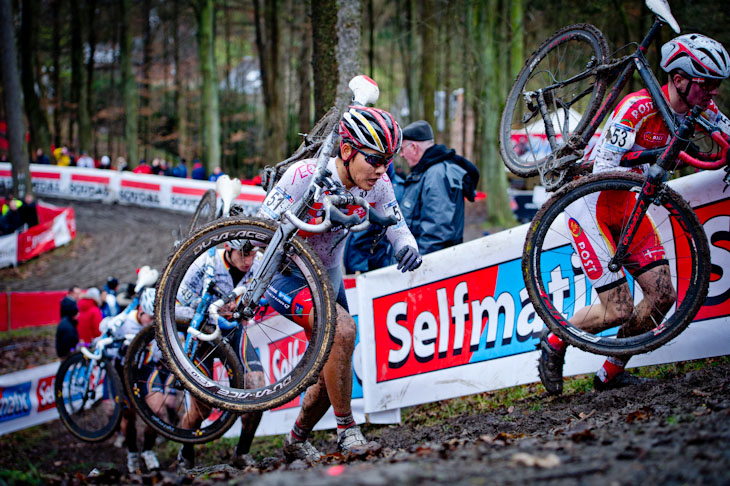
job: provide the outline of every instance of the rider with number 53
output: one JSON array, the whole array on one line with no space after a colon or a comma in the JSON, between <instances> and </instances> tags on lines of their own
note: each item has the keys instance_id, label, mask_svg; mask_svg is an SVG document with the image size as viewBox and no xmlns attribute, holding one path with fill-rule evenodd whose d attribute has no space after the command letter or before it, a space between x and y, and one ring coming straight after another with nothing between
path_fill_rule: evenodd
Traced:
<instances>
[{"instance_id":1,"label":"rider with number 53","mask_svg":"<svg viewBox=\"0 0 730 486\"><path fill-rule=\"evenodd\" d=\"M401 215L386 169L401 146L402 130L390 113L376 108L352 105L342 116L339 126L341 140L338 155L330 159L327 168L331 171L333 181L341 184L352 194L363 198L376 209L397 217L398 223L387 228L386 235L394 248L399 270L406 271L415 270L421 263L416 242ZM287 437L284 452L288 460L301 459L312 462L319 460L321 455L307 439L312 429L332 404L337 421L338 447L342 452L367 443L353 418L350 401L352 390L352 362L356 333L356 325L348 310L341 270L343 248L341 230L308 236L307 241L321 259L330 277L336 297L336 326L334 342L327 360L317 382L308 388L303 400L301 412ZM312 319L310 297L303 278L295 272L275 275L265 294L268 303L281 314L293 316L293 320L307 331ZM259 216L276 219L305 194L315 170L315 158L297 162L289 167L277 184L269 193L259 211ZM310 217L315 220L321 215L316 203L310 210ZM358 208L351 208L350 212L358 213Z\"/></svg>"},{"instance_id":2,"label":"rider with number 53","mask_svg":"<svg viewBox=\"0 0 730 486\"><path fill-rule=\"evenodd\" d=\"M633 209L636 194L625 191L601 191L586 197L566 210L565 223L573 239L572 244L581 261L583 270L598 294L600 304L582 308L572 316L570 323L592 334L619 325L618 337L634 336L654 327L653 321L660 321L677 299L664 249L656 235L656 227L648 213L640 224L630 250L636 261L629 261L625 267L643 292L643 299L635 306L624 272L614 272L598 263L602 259L593 257L603 247L614 248L623 226L621 217ZM685 34L670 41L661 48L661 68L669 74L669 82L661 89L680 123L695 105L704 108L702 116L728 134L730 130L728 119L719 111L713 100L721 81L730 75L730 56L719 42L699 34ZM586 157L593 161L593 173L624 169L646 174L649 164L621 167L622 156L630 151L663 147L669 143L671 135L663 119L659 114L647 89L628 95L619 103L610 117L596 146ZM566 345L558 336L545 329L540 342L541 355L538 364L540 379L550 394L562 394L562 371ZM630 356L608 358L594 378L594 386L598 391L642 381L637 377L627 374L624 369Z\"/></svg>"}]
</instances>

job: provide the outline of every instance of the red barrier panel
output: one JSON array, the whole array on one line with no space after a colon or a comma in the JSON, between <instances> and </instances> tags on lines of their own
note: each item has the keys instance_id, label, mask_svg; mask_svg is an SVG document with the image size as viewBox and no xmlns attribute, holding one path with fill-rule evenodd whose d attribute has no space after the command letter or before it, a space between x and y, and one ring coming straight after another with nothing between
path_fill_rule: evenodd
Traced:
<instances>
[{"instance_id":1,"label":"red barrier panel","mask_svg":"<svg viewBox=\"0 0 730 486\"><path fill-rule=\"evenodd\" d=\"M67 292L65 291L50 291L46 292L14 292L10 293L10 330L23 328L50 325L56 325L60 320L60 302ZM2 313L7 316L7 305ZM2 330L8 330L7 322ZM6 322L8 317L4 317Z\"/></svg>"},{"instance_id":2,"label":"red barrier panel","mask_svg":"<svg viewBox=\"0 0 730 486\"><path fill-rule=\"evenodd\" d=\"M9 330L8 319L8 293L0 293L0 331L5 331Z\"/></svg>"}]
</instances>

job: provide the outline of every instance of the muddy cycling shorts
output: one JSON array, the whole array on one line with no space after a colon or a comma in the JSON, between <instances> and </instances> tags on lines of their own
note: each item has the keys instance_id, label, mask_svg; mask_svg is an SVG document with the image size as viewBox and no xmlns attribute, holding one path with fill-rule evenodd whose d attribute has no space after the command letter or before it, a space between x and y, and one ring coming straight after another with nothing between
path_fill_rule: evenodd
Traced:
<instances>
[{"instance_id":1,"label":"muddy cycling shorts","mask_svg":"<svg viewBox=\"0 0 730 486\"><path fill-rule=\"evenodd\" d=\"M309 315L312 309L312 301L311 292L305 278L297 268L275 275L264 294L267 301L279 314L288 318L297 324L304 327L308 324ZM349 312L343 280L339 267L328 271L337 295L336 302Z\"/></svg>"},{"instance_id":2,"label":"muddy cycling shorts","mask_svg":"<svg viewBox=\"0 0 730 486\"><path fill-rule=\"evenodd\" d=\"M624 271L612 272L608 269L608 264L615 251L617 243L636 202L636 193L608 190L588 195L572 204L565 210L565 224L571 236L573 249L579 257L584 271L598 293L604 292L620 285L627 280ZM634 278L652 268L667 263L664 248L654 223L648 212L640 223L630 246L623 266Z\"/></svg>"}]
</instances>

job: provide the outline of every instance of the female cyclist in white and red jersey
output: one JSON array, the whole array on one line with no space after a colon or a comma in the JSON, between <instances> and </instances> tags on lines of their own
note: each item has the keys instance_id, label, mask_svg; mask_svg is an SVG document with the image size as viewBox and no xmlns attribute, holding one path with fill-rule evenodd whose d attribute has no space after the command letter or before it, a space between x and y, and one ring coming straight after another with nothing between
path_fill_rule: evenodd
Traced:
<instances>
[{"instance_id":1,"label":"female cyclist in white and red jersey","mask_svg":"<svg viewBox=\"0 0 730 486\"><path fill-rule=\"evenodd\" d=\"M379 211L397 216L398 224L387 228L386 235L394 248L399 269L405 272L416 269L421 262L415 239L402 218L386 168L400 148L402 140L401 128L391 114L383 110L360 106L352 106L343 114L339 127L341 141L338 155L330 159L327 168L331 171L333 180L343 185L349 192L364 199ZM300 459L312 462L318 461L322 455L307 440L311 431L331 405L336 416L338 431L338 448L342 451L365 445L366 440L353 419L351 407L352 379L352 361L357 327L349 312L340 268L344 246L340 237L341 230L307 236L307 240L321 259L330 277L336 297L337 322L334 341L327 361L316 384L309 387L303 399L301 412L287 437L284 452L288 460ZM308 329L312 300L303 277L293 272L274 276L265 294L268 303L281 314L294 316L294 321ZM315 159L298 161L288 169L267 196L259 211L259 216L275 219L305 194L315 170ZM316 203L310 212L310 217L315 220L321 215ZM358 208L351 208L350 212L357 212Z\"/></svg>"},{"instance_id":2,"label":"female cyclist in white and red jersey","mask_svg":"<svg viewBox=\"0 0 730 486\"><path fill-rule=\"evenodd\" d=\"M620 324L619 335L629 336L644 332L644 323L667 312L675 302L676 296L664 251L649 214L641 222L629 252L636 256L631 274L641 288L644 298L635 308L625 274L612 272L599 265L583 269L598 293L600 304L582 308L570 319L572 324L589 332L597 332ZM703 117L730 135L730 123L713 102L722 80L730 76L730 56L719 42L699 34L686 34L671 40L662 47L661 68L669 74L669 82L661 89L680 122L697 105L704 107ZM595 147L587 156L593 162L593 173L614 170L630 170L645 173L649 166L621 167L621 158L626 152L663 147L669 143L670 133L647 90L643 90L628 95L617 105ZM566 222L572 235L581 237L572 244L586 246L588 241L605 241L613 248L623 226L615 209L628 202L616 198L633 197L622 191L604 191L585 198L566 213ZM566 344L557 336L546 330L541 337L538 369L542 383L550 394L562 394L562 371ZM594 378L594 386L598 391L643 381L623 371L629 358L609 357ZM588 259L598 263L598 258Z\"/></svg>"}]
</instances>

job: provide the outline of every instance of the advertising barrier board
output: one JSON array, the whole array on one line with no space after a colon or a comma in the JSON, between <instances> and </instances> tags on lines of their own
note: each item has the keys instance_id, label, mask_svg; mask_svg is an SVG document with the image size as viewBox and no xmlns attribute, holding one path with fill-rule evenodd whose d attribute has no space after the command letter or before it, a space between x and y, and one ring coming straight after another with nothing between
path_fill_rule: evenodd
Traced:
<instances>
[{"instance_id":1,"label":"advertising barrier board","mask_svg":"<svg viewBox=\"0 0 730 486\"><path fill-rule=\"evenodd\" d=\"M521 273L522 250L527 229L525 225L425 256L423 266L413 273L403 274L391 267L359 275L357 279L363 359L363 387L366 413L434 401L538 381L536 362L538 355L535 350L543 324L528 299ZM717 173L707 171L670 182L696 209L710 242L713 271L707 301L690 327L676 339L654 352L632 358L629 366L636 366L730 354L730 277L723 269L730 268L730 197L723 194L724 185ZM596 371L604 359L570 348L566 359L565 376ZM563 275L575 275L574 289L586 287L585 276L573 271L570 257L555 263ZM554 304L559 307L558 301L573 296L554 296Z\"/></svg>"}]
</instances>

